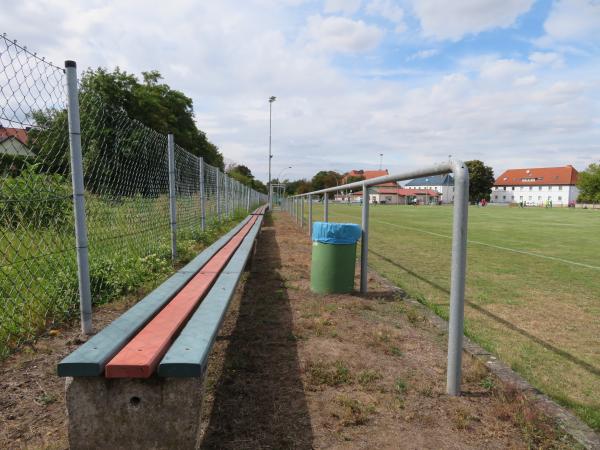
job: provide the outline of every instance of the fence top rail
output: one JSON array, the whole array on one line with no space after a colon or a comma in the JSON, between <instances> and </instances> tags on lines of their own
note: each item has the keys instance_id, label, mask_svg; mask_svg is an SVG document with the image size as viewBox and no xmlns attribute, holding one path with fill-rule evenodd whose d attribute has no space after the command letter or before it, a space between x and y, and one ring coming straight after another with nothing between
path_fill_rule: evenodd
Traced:
<instances>
[{"instance_id":1,"label":"fence top rail","mask_svg":"<svg viewBox=\"0 0 600 450\"><path fill-rule=\"evenodd\" d=\"M339 191L344 190L374 186L393 181L402 181L429 176L445 174L452 172L455 176L455 183L463 181L465 177L468 181L468 170L465 164L459 160L450 160L450 161L423 168L401 173L383 176L332 187L291 196L291 198Z\"/></svg>"}]
</instances>

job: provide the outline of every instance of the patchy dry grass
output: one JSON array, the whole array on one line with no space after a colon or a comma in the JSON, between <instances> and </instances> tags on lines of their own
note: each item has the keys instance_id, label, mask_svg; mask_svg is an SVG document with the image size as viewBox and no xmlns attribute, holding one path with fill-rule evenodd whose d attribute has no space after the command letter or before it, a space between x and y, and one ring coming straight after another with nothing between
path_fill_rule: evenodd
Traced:
<instances>
[{"instance_id":1,"label":"patchy dry grass","mask_svg":"<svg viewBox=\"0 0 600 450\"><path fill-rule=\"evenodd\" d=\"M536 387L576 413L593 428L600 431L600 351L597 343L600 329L600 278L597 271L600 266L600 211L559 208L474 208L469 209L468 271L465 316L466 335L507 363ZM448 308L452 214L452 207L423 207L381 206L370 210L370 249L369 265L443 318L448 318ZM360 207L331 204L329 211L331 221L360 223ZM408 310L406 316L411 324L420 324L418 313ZM322 209L316 204L314 214L318 216Z\"/></svg>"}]
</instances>

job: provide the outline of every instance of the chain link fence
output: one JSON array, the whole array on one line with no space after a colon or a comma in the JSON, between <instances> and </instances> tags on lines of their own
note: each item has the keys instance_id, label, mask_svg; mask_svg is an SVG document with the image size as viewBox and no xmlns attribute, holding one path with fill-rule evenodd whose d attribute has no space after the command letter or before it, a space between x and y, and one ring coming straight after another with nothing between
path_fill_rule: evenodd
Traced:
<instances>
[{"instance_id":1,"label":"chain link fence","mask_svg":"<svg viewBox=\"0 0 600 450\"><path fill-rule=\"evenodd\" d=\"M46 61L5 36L0 36L0 359L16 347L56 323L77 315L79 308L79 291L72 189L65 70ZM123 110L104 102L93 93L82 90L79 95L86 225L89 244L89 283L93 303L102 303L137 289L143 283L163 277L172 270L172 229L170 221L168 148L166 136L129 117ZM207 233L229 220L236 220L250 209L265 201L265 196L242 185L179 146L174 145L177 254L185 259L193 245L206 239Z\"/></svg>"}]
</instances>

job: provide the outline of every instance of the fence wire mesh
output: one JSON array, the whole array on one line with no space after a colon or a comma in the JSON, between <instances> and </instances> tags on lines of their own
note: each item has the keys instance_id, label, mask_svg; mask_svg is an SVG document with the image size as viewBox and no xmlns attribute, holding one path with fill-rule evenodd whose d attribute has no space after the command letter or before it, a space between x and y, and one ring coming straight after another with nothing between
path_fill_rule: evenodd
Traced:
<instances>
[{"instance_id":1,"label":"fence wire mesh","mask_svg":"<svg viewBox=\"0 0 600 450\"><path fill-rule=\"evenodd\" d=\"M49 327L76 314L79 306L78 273L75 245L67 108L64 70L48 62L5 36L0 36L0 358ZM93 303L102 303L136 289L144 282L163 276L171 270L171 230L169 216L169 185L167 137L129 117L125 111L104 101L94 93L81 88L79 96L87 226L89 243L90 283ZM178 247L202 239L201 192L201 159L177 145L175 149L175 174ZM205 221L207 227L228 215L232 218L266 200L264 196L248 189L210 165L203 164Z\"/></svg>"}]
</instances>

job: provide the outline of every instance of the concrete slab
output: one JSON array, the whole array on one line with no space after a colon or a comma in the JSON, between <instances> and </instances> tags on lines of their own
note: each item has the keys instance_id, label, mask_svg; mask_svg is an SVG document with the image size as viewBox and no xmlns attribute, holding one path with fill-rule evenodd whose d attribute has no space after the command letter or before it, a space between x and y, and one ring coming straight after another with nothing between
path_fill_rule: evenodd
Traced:
<instances>
[{"instance_id":1,"label":"concrete slab","mask_svg":"<svg viewBox=\"0 0 600 450\"><path fill-rule=\"evenodd\" d=\"M120 448L135 449L193 449L197 447L199 435L200 417L203 390L201 378L165 378L153 377L146 379L107 379L100 377L67 377L66 382L66 400L69 423L69 443L71 449L116 449Z\"/></svg>"}]
</instances>

